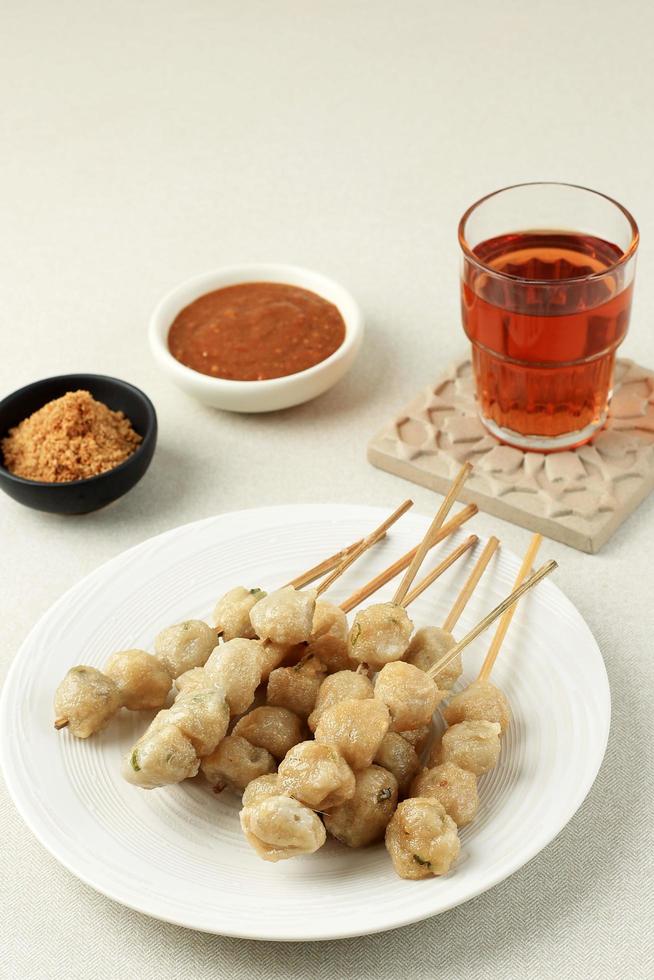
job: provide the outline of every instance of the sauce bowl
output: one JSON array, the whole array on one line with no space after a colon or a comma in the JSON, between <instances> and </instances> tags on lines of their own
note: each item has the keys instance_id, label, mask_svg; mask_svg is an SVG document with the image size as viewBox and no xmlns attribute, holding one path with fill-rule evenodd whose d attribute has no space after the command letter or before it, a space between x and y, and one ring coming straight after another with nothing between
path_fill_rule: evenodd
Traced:
<instances>
[{"instance_id":1,"label":"sauce bowl","mask_svg":"<svg viewBox=\"0 0 654 980\"><path fill-rule=\"evenodd\" d=\"M255 264L239 266L228 266L197 276L178 285L161 300L152 314L149 327L149 341L154 358L161 369L178 387L201 402L215 408L244 413L268 412L288 408L310 400L325 392L340 380L352 366L363 340L364 326L360 308L350 293L339 284L317 272L290 265L274 264ZM184 365L173 356L168 347L168 333L177 314L197 298L211 291L248 282L266 282L283 283L312 291L335 305L345 322L345 337L338 349L324 360L304 370L278 378L251 381L229 380L206 375Z\"/></svg>"}]
</instances>

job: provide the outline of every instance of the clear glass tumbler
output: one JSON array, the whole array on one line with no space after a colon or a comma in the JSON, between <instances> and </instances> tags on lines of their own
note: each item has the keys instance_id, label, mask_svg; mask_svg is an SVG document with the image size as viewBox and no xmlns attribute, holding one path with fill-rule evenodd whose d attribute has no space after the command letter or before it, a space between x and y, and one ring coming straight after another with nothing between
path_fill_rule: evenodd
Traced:
<instances>
[{"instance_id":1,"label":"clear glass tumbler","mask_svg":"<svg viewBox=\"0 0 654 980\"><path fill-rule=\"evenodd\" d=\"M576 185L541 182L510 186L482 198L467 210L459 223L459 240L463 254L461 286L463 325L471 344L480 416L486 427L501 441L525 449L550 452L586 443L605 420L612 389L615 354L628 329L639 235L635 220L623 206L605 195Z\"/></svg>"}]
</instances>

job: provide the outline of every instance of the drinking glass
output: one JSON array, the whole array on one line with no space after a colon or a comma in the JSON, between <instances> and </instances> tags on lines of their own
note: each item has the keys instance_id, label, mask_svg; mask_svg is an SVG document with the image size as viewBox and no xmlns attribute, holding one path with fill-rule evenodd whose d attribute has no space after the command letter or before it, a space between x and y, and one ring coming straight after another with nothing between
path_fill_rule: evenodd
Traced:
<instances>
[{"instance_id":1,"label":"drinking glass","mask_svg":"<svg viewBox=\"0 0 654 980\"><path fill-rule=\"evenodd\" d=\"M471 343L479 412L484 425L501 441L527 450L548 451L566 449L587 442L605 421L612 390L615 353L628 329L639 235L635 220L623 206L605 195L580 186L549 182L535 182L503 188L477 201L461 217L458 234L463 255L461 285L463 327Z\"/></svg>"}]
</instances>

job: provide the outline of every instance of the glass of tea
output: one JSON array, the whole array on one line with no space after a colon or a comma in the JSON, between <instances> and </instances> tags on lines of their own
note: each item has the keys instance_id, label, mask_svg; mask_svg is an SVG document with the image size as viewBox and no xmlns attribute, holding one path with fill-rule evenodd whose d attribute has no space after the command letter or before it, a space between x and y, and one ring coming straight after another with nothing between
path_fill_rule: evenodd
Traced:
<instances>
[{"instance_id":1,"label":"glass of tea","mask_svg":"<svg viewBox=\"0 0 654 980\"><path fill-rule=\"evenodd\" d=\"M503 442L524 449L545 452L569 448L587 442L604 423L611 395L615 353L628 329L639 235L636 223L628 211L613 199L587 188L560 183L539 182L511 186L488 195L469 207L459 223L459 240L462 250L462 319L470 343L481 419L490 432Z\"/></svg>"}]
</instances>

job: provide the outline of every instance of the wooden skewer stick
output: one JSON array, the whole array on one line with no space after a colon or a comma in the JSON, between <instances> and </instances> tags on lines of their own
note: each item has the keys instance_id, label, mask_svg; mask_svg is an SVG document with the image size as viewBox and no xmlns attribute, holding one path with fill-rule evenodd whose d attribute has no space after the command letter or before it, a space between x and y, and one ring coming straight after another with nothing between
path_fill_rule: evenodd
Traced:
<instances>
[{"instance_id":1,"label":"wooden skewer stick","mask_svg":"<svg viewBox=\"0 0 654 980\"><path fill-rule=\"evenodd\" d=\"M523 595L554 570L557 566L557 561L551 560L542 566L512 592L453 647L445 654L426 672L432 679L446 666L467 646L478 636L510 608L515 605Z\"/></svg>"},{"instance_id":2,"label":"wooden skewer stick","mask_svg":"<svg viewBox=\"0 0 654 980\"><path fill-rule=\"evenodd\" d=\"M56 718L54 724L55 730L60 730L66 727L69 723L69 718Z\"/></svg>"},{"instance_id":3,"label":"wooden skewer stick","mask_svg":"<svg viewBox=\"0 0 654 980\"><path fill-rule=\"evenodd\" d=\"M488 680L517 607L516 603L506 611L501 618L478 677L480 681ZM542 541L542 534L536 533L532 538L514 583L514 589L520 586L532 569L533 563Z\"/></svg>"},{"instance_id":4,"label":"wooden skewer stick","mask_svg":"<svg viewBox=\"0 0 654 980\"><path fill-rule=\"evenodd\" d=\"M420 595L456 561L465 553L476 545L479 539L477 535L472 534L463 543L456 548L437 566L424 577L407 595L402 602L401 605L405 608Z\"/></svg>"},{"instance_id":5,"label":"wooden skewer stick","mask_svg":"<svg viewBox=\"0 0 654 980\"><path fill-rule=\"evenodd\" d=\"M389 527L393 525L413 504L413 500L407 499L376 529L362 541L360 545L353 551L336 567L332 573L320 583L316 591L317 596L323 594L333 583L339 577L368 549L384 536Z\"/></svg>"},{"instance_id":6,"label":"wooden skewer stick","mask_svg":"<svg viewBox=\"0 0 654 980\"><path fill-rule=\"evenodd\" d=\"M362 544L363 538L342 549L306 571L289 582L287 585L296 589L300 589L311 583L334 569L350 554Z\"/></svg>"},{"instance_id":7,"label":"wooden skewer stick","mask_svg":"<svg viewBox=\"0 0 654 980\"><path fill-rule=\"evenodd\" d=\"M451 486L443 502L437 512L401 582L392 601L401 604L411 586L429 548L431 541L444 522L460 490L472 469L471 464L466 463L461 469Z\"/></svg>"},{"instance_id":8,"label":"wooden skewer stick","mask_svg":"<svg viewBox=\"0 0 654 980\"><path fill-rule=\"evenodd\" d=\"M340 608L347 613L371 596L408 567L412 560L417 550L416 546L366 584L360 588L341 604ZM457 513L451 520L444 524L434 538L432 543L433 547L447 537L478 512L476 504L470 504Z\"/></svg>"},{"instance_id":9,"label":"wooden skewer stick","mask_svg":"<svg viewBox=\"0 0 654 980\"><path fill-rule=\"evenodd\" d=\"M492 536L488 541L468 578L464 584L443 624L443 629L448 632L452 632L482 576L487 566L499 545L498 537Z\"/></svg>"}]
</instances>

